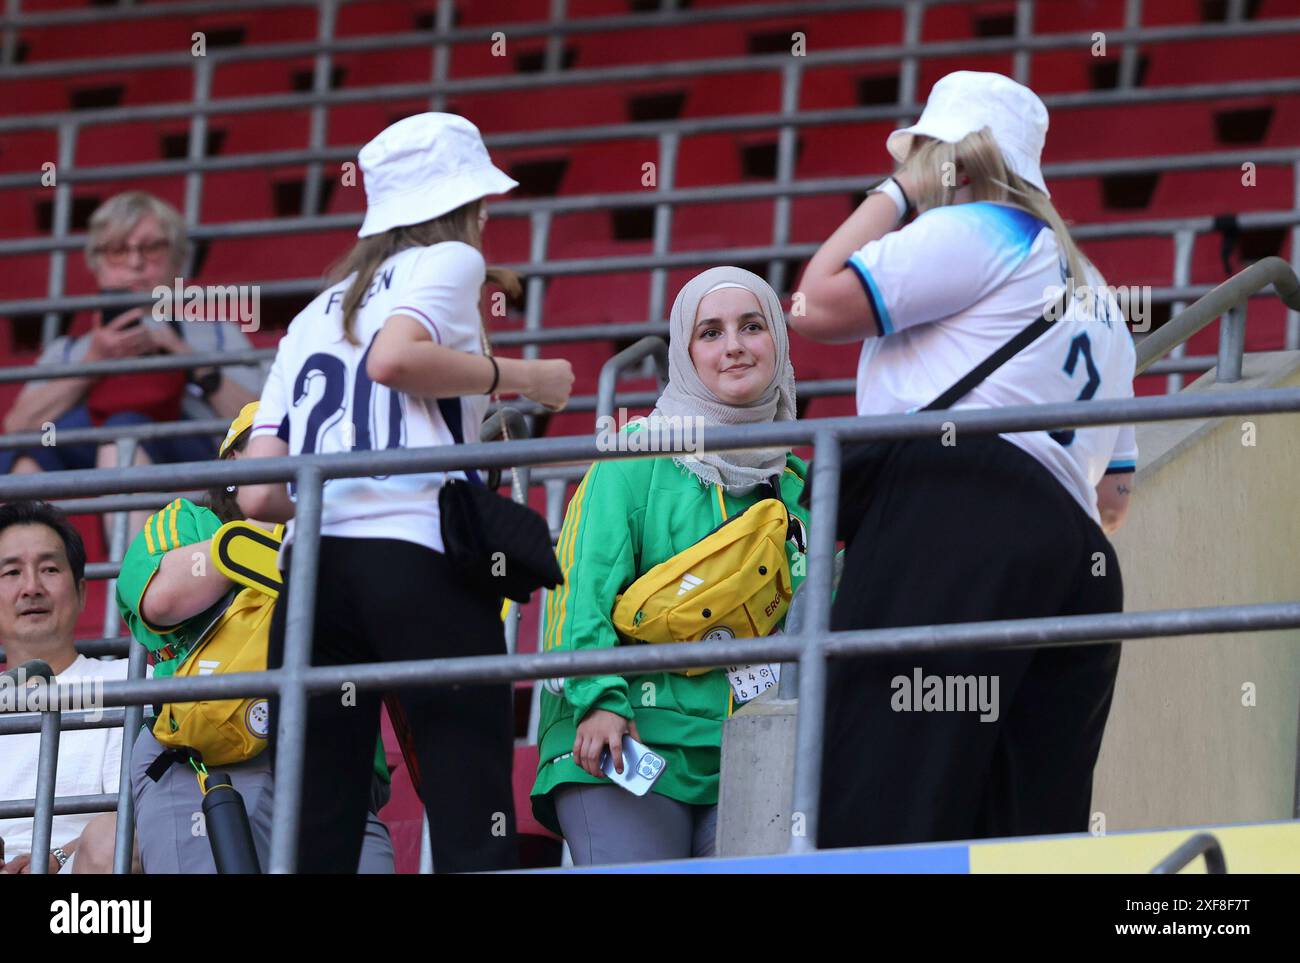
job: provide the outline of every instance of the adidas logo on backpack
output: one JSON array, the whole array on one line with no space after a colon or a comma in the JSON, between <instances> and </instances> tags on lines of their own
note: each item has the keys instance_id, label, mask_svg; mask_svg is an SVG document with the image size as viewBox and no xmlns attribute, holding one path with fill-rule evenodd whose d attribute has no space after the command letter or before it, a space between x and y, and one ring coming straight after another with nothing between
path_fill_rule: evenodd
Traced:
<instances>
[{"instance_id":1,"label":"adidas logo on backpack","mask_svg":"<svg viewBox=\"0 0 1300 963\"><path fill-rule=\"evenodd\" d=\"M688 573L682 578L677 595L680 596L686 594L703 583L703 579Z\"/></svg>"}]
</instances>

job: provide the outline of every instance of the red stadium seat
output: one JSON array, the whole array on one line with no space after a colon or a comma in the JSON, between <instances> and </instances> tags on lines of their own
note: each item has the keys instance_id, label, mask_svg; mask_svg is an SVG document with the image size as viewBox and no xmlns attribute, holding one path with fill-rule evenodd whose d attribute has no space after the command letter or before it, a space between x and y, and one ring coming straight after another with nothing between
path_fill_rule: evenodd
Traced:
<instances>
[{"instance_id":1,"label":"red stadium seat","mask_svg":"<svg viewBox=\"0 0 1300 963\"><path fill-rule=\"evenodd\" d=\"M448 49L450 81L502 76L522 81L516 90L445 93L445 109L468 116L490 140L494 162L527 182L509 200L617 193L651 194L642 165L662 163L657 136L573 143L558 136L528 147L498 147L500 135L559 132L649 121L779 113L782 73L767 66L733 72L594 82L572 71L786 54L794 31L805 31L808 52L900 44L906 15L896 7L818 15L794 3L783 17L565 34L566 83L550 84L539 68L547 38L519 35L512 26L548 23L552 0L476 0L455 4L459 27L504 31L504 57L490 38L457 43ZM314 56L221 62L220 49L315 40L319 28L317 7L267 5L215 14L135 16L86 28L40 27L20 30L27 64L188 51L193 30L205 31L216 59L212 96L217 99L288 95L313 76ZM1300 146L1300 94L1053 109L1046 164ZM1292 164L1261 161L1249 188L1237 166L1121 177L1053 178L1053 199L1066 222L1083 225L1293 209L1298 201ZM423 84L417 96L329 106L324 139L351 152L400 117L429 109L432 98L435 0L375 0L337 7L336 37L428 33L422 46L337 54L330 60L342 91ZM647 321L652 273L639 269L548 277L541 293L543 327L590 325L591 341L542 345L540 357L569 359L575 369L575 395L595 394L600 368L626 342L607 335L607 324ZM0 83L6 118L80 110L80 120L105 107L187 102L193 90L193 64L27 79L15 68ZM1103 58L1086 45L1034 51L1028 58L1030 84L1047 100L1113 83L1122 49L1112 36L1124 27L1126 0L1040 0L1032 6L1036 35L1104 32L1109 44ZM1296 76L1295 33L1141 45L1140 88L1245 82ZM203 246L202 281L245 284L321 277L356 241L354 228L212 240ZM687 134L680 141L674 187L705 189L771 182L778 132L776 128ZM255 166L203 175L199 222L206 225L296 217L306 165ZM653 207L604 208L554 214L545 258L552 262L652 254ZM796 179L867 178L893 166L883 144L897 118L884 116L872 122L799 128ZM677 205L671 220L670 251L728 251L772 243L773 203L765 199ZM151 161L185 151L189 114L160 120L84 124L77 134L75 164L79 169ZM213 114L208 129L212 154L223 158L307 148L313 111L303 108ZM903 65L897 61L863 61L802 69L799 111L838 109L892 101ZM1109 284L1166 287L1172 283L1174 244L1168 236L1081 241ZM927 43L1005 35L1014 30L1016 2L925 5L921 34ZM1218 234L1199 237L1193 250L1192 283L1210 286L1269 252L1292 258L1290 226L1244 236L1225 271ZM384 809L401 872L417 869L423 814L385 718L385 742L394 770L392 802ZM532 818L529 800L539 749L520 742L514 753L513 790L522 849L530 862L555 862L555 836ZM791 205L790 242L820 243L843 222L863 194L847 190L796 198ZM52 190L30 186L0 190L0 239L45 235ZM790 352L800 381L854 378L859 346L816 344L795 333ZM35 171L58 155L56 130L0 132L0 174ZM94 204L124 189L147 189L181 207L186 186L184 176L75 184L74 209L80 222ZM530 218L494 216L484 237L487 263L519 265L530 260ZM5 301L45 296L50 260L44 254L0 257ZM1249 351L1276 350L1284 345L1287 311L1272 294L1249 303L1246 342ZM919 58L916 98L952 69L1013 72L1012 53ZM341 167L351 156L325 164L324 213L360 215L365 205L362 177L344 185ZM1142 25L1200 25L1215 6L1199 0L1163 0L1142 5ZM545 436L591 435L595 413L566 411L538 419ZM567 21L628 15L630 0L567 0ZM95 580L78 630L83 638L101 635L106 581ZM539 596L521 610L517 651L535 652L542 609ZM856 401L850 395L805 401L805 418L854 414ZM79 251L68 255L65 290L75 295L96 288ZM1300 16L1295 0L1247 3L1254 22ZM95 561L107 556L99 518L76 519ZM87 0L23 0L22 13L85 9ZM523 330L523 313L514 305L508 316L486 318L492 336ZM1188 342L1189 355L1217 352L1217 323ZM667 271L665 309L682 285L704 266ZM33 354L0 338L4 364L29 363ZM681 9L740 8L746 0L693 0ZM1135 383L1138 394L1164 393L1166 377L1148 375ZM619 391L652 391L656 382L630 371ZM528 705L532 682L516 683L516 707ZM274 346L279 329L256 333L257 346ZM277 317L313 295L277 303ZM536 487L529 503L544 512L545 492ZM0 410L19 389L0 385ZM522 357L518 344L498 351L502 357Z\"/></svg>"}]
</instances>

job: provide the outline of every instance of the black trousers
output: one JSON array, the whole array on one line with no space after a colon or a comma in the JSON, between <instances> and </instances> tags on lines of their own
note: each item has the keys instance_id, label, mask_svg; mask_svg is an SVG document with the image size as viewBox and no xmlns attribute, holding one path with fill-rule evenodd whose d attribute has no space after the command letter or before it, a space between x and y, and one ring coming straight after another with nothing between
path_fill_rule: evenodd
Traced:
<instances>
[{"instance_id":1,"label":"black trousers","mask_svg":"<svg viewBox=\"0 0 1300 963\"><path fill-rule=\"evenodd\" d=\"M506 652L498 601L480 594L463 581L442 553L401 540L323 537L321 542L311 662L313 666L498 654ZM420 770L421 797L429 817L433 862L436 873L515 868L518 862L512 791L513 735L511 686L494 684L447 687L412 686L395 690L411 728ZM298 853L298 872L355 873L361 846L379 728L382 692L346 689L309 696L302 814ZM268 662L273 669L282 665L288 592L277 603L272 626ZM279 719L278 699L272 700L272 720ZM273 725L270 751L274 752L276 731Z\"/></svg>"},{"instance_id":2,"label":"black trousers","mask_svg":"<svg viewBox=\"0 0 1300 963\"><path fill-rule=\"evenodd\" d=\"M1092 780L1119 664L1119 643L1084 646L863 657L830 661L818 842L825 847L842 847L1085 831L1088 827ZM901 443L884 467L871 504L848 550L831 618L832 629L876 628L1121 611L1124 597L1118 559L1102 531L1051 474L1029 455L1001 438L965 438L950 448L928 439ZM997 695L990 712L962 704L958 692L969 695L972 682ZM926 705L921 689L936 692L926 677L939 677L945 696Z\"/></svg>"}]
</instances>

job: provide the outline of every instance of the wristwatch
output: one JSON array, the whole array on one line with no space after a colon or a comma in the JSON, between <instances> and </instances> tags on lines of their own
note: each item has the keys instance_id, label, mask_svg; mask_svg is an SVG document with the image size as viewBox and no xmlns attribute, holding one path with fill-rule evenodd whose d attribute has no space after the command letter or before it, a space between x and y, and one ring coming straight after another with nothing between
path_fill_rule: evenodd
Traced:
<instances>
[{"instance_id":1,"label":"wristwatch","mask_svg":"<svg viewBox=\"0 0 1300 963\"><path fill-rule=\"evenodd\" d=\"M60 847L56 847L50 851L50 855L54 857L58 862L61 870L67 863L71 857Z\"/></svg>"},{"instance_id":2,"label":"wristwatch","mask_svg":"<svg viewBox=\"0 0 1300 963\"><path fill-rule=\"evenodd\" d=\"M213 368L202 374L191 372L191 382L197 386L205 397L209 397L221 388L224 378L220 368Z\"/></svg>"}]
</instances>

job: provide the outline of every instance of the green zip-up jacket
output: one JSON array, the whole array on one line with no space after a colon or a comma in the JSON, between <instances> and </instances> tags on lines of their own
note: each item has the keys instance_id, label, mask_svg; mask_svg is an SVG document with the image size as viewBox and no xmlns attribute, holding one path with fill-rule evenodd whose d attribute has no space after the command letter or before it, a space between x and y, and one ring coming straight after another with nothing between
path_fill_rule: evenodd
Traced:
<instances>
[{"instance_id":1,"label":"green zip-up jacket","mask_svg":"<svg viewBox=\"0 0 1300 963\"><path fill-rule=\"evenodd\" d=\"M762 486L741 498L726 494L719 486L708 486L666 457L597 462L591 467L569 504L556 549L566 582L546 597L543 645L546 651L612 647L621 644L610 617L617 597L639 576L698 542L723 522L769 494ZM695 676L661 672L623 677L615 675L564 679L560 696L554 682L543 685L539 731L539 770L532 794L534 813L541 823L559 832L550 792L562 784L606 782L584 772L571 757L577 726L592 709L604 709L635 720L642 741L665 758L667 768L651 790L688 804L717 803L723 722L733 711L732 690L723 669ZM781 481L782 499L807 532L808 514L798 503L808 466L790 454ZM805 566L793 541L787 541L794 589L803 581Z\"/></svg>"}]
</instances>

